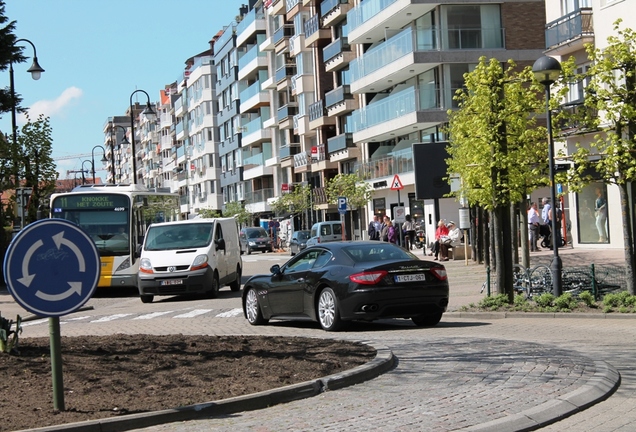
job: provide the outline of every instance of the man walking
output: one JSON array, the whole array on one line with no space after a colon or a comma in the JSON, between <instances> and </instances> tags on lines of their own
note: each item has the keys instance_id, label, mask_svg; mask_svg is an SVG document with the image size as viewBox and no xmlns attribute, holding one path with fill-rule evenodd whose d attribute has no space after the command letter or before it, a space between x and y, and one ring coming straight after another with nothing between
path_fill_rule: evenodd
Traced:
<instances>
[{"instance_id":1,"label":"man walking","mask_svg":"<svg viewBox=\"0 0 636 432\"><path fill-rule=\"evenodd\" d=\"M541 251L537 246L537 242L539 235L539 227L541 220L537 208L536 202L532 202L528 211L528 231L530 247L530 252Z\"/></svg>"}]
</instances>

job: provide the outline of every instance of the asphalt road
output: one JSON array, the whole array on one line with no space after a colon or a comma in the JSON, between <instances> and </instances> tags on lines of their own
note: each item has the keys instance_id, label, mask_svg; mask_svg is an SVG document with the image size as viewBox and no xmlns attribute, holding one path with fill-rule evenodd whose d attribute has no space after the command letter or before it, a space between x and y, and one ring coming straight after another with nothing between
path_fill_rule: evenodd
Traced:
<instances>
[{"instance_id":1,"label":"asphalt road","mask_svg":"<svg viewBox=\"0 0 636 432\"><path fill-rule=\"evenodd\" d=\"M371 324L357 323L348 331L336 334L322 332L317 324L277 322L261 327L251 327L241 315L239 294L223 288L218 299L159 297L151 304L142 304L133 292L119 292L112 295L101 294L86 303L90 308L61 318L62 335L129 333L165 334L172 333L217 335L250 334L325 337L362 341L389 347L398 359L397 367L375 379L347 388L323 393L319 396L255 411L239 413L219 418L167 424L144 429L150 431L258 430L262 431L333 430L403 430L522 430L526 413L540 406L548 417L550 404L585 387L600 373L616 369L620 374L620 387L607 399L541 430L554 431L632 431L636 422L636 316L527 317L523 316L504 318L497 314L464 317L458 313L447 313L437 327L429 329L416 328L407 320L388 320ZM479 291L485 273L482 267L461 262L447 262L452 297L451 310L459 302L484 297ZM282 253L245 256L244 276L265 271L273 264L288 259ZM48 335L47 319L25 322L23 338ZM5 291L0 291L0 310L6 318L18 313L25 315ZM488 425L492 420L518 417L509 429ZM599 262L620 259L620 255L599 257L599 251L591 251L589 256ZM575 258L581 261L582 254L579 250Z\"/></svg>"}]
</instances>

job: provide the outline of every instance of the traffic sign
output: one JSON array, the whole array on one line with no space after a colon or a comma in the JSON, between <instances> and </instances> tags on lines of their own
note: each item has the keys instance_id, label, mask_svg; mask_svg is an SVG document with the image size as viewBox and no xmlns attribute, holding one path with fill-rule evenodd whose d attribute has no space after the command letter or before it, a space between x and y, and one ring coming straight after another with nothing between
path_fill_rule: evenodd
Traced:
<instances>
[{"instance_id":1,"label":"traffic sign","mask_svg":"<svg viewBox=\"0 0 636 432\"><path fill-rule=\"evenodd\" d=\"M390 190L402 190L404 187L398 175L396 174L395 173L391 186Z\"/></svg>"},{"instance_id":2,"label":"traffic sign","mask_svg":"<svg viewBox=\"0 0 636 432\"><path fill-rule=\"evenodd\" d=\"M347 210L347 201L346 197L338 197L338 210L341 215L342 215L346 214Z\"/></svg>"},{"instance_id":3,"label":"traffic sign","mask_svg":"<svg viewBox=\"0 0 636 432\"><path fill-rule=\"evenodd\" d=\"M89 236L77 224L61 219L45 219L30 224L18 233L9 246L5 256L3 268L5 281L9 291L18 304L34 314L46 317L57 317L73 312L87 302L96 289L100 274L100 258L96 246Z\"/></svg>"}]
</instances>

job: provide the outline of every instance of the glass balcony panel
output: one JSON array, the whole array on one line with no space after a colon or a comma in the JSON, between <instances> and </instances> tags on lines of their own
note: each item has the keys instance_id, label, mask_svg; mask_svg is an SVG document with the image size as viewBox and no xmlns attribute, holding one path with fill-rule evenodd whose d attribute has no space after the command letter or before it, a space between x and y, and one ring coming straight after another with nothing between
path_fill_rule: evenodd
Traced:
<instances>
[{"instance_id":1,"label":"glass balcony panel","mask_svg":"<svg viewBox=\"0 0 636 432\"><path fill-rule=\"evenodd\" d=\"M326 93L325 96L325 103L326 107L330 107L336 104L343 102L347 98L351 97L350 90L350 85L344 85Z\"/></svg>"},{"instance_id":2,"label":"glass balcony panel","mask_svg":"<svg viewBox=\"0 0 636 432\"><path fill-rule=\"evenodd\" d=\"M365 0L358 6L351 10L347 14L347 21L349 26L349 30L351 31L362 25L367 21L380 13L389 6L398 0Z\"/></svg>"},{"instance_id":3,"label":"glass balcony panel","mask_svg":"<svg viewBox=\"0 0 636 432\"><path fill-rule=\"evenodd\" d=\"M354 146L352 137L352 133L344 133L328 139L327 144L328 152L331 153L344 150L348 147Z\"/></svg>"},{"instance_id":4,"label":"glass balcony panel","mask_svg":"<svg viewBox=\"0 0 636 432\"><path fill-rule=\"evenodd\" d=\"M335 57L344 51L350 51L350 47L348 41L346 37L342 37L337 39L333 42L326 46L323 50L323 61L327 62Z\"/></svg>"},{"instance_id":5,"label":"glass balcony panel","mask_svg":"<svg viewBox=\"0 0 636 432\"><path fill-rule=\"evenodd\" d=\"M347 131L354 132L358 132L377 125L403 116L416 110L416 89L412 87L389 96L376 103L372 103L365 107L352 113L350 120L347 125L353 129Z\"/></svg>"},{"instance_id":6,"label":"glass balcony panel","mask_svg":"<svg viewBox=\"0 0 636 432\"><path fill-rule=\"evenodd\" d=\"M444 31L445 43L443 48L451 50L456 49L486 49L503 48L504 45L503 28L463 28L461 29L448 29Z\"/></svg>"},{"instance_id":7,"label":"glass balcony panel","mask_svg":"<svg viewBox=\"0 0 636 432\"><path fill-rule=\"evenodd\" d=\"M305 36L306 38L317 32L320 28L320 18L318 14L314 14L310 19L305 22L304 27Z\"/></svg>"},{"instance_id":8,"label":"glass balcony panel","mask_svg":"<svg viewBox=\"0 0 636 432\"><path fill-rule=\"evenodd\" d=\"M327 15L332 11L340 4L347 4L349 0L325 0L320 3L321 17L323 17Z\"/></svg>"},{"instance_id":9,"label":"glass balcony panel","mask_svg":"<svg viewBox=\"0 0 636 432\"><path fill-rule=\"evenodd\" d=\"M242 20L236 27L236 34L240 35L247 27L258 19L264 19L264 14L261 8L257 9L252 9L248 14L244 15Z\"/></svg>"},{"instance_id":10,"label":"glass balcony panel","mask_svg":"<svg viewBox=\"0 0 636 432\"><path fill-rule=\"evenodd\" d=\"M388 40L380 45L368 51L361 56L353 60L350 64L350 68L353 82L358 80L399 59L412 52L413 52L413 32L411 28L408 28Z\"/></svg>"},{"instance_id":11,"label":"glass balcony panel","mask_svg":"<svg viewBox=\"0 0 636 432\"><path fill-rule=\"evenodd\" d=\"M254 60L258 57L264 57L268 54L265 52L260 52L257 44L248 51L239 59L239 69L242 69L247 66L250 62Z\"/></svg>"},{"instance_id":12,"label":"glass balcony panel","mask_svg":"<svg viewBox=\"0 0 636 432\"><path fill-rule=\"evenodd\" d=\"M285 159L290 157L298 153L300 149L300 145L298 144L288 144L290 145L285 145L280 147L279 154L280 159Z\"/></svg>"},{"instance_id":13,"label":"glass balcony panel","mask_svg":"<svg viewBox=\"0 0 636 432\"><path fill-rule=\"evenodd\" d=\"M324 104L322 99L309 106L309 121L313 121L318 119L326 115Z\"/></svg>"},{"instance_id":14,"label":"glass balcony panel","mask_svg":"<svg viewBox=\"0 0 636 432\"><path fill-rule=\"evenodd\" d=\"M245 136L258 131L262 129L262 117L258 117L243 126L244 130L243 134Z\"/></svg>"},{"instance_id":15,"label":"glass balcony panel","mask_svg":"<svg viewBox=\"0 0 636 432\"><path fill-rule=\"evenodd\" d=\"M575 11L547 24L545 33L546 43L546 48L554 47L568 41L584 35L594 35L592 8L584 8L579 10Z\"/></svg>"},{"instance_id":16,"label":"glass balcony panel","mask_svg":"<svg viewBox=\"0 0 636 432\"><path fill-rule=\"evenodd\" d=\"M390 153L385 157L365 162L359 162L354 165L354 169L363 179L374 179L412 172L414 171L414 167L412 149L404 149L394 153Z\"/></svg>"},{"instance_id":17,"label":"glass balcony panel","mask_svg":"<svg viewBox=\"0 0 636 432\"><path fill-rule=\"evenodd\" d=\"M251 85L240 93L240 100L242 101L246 101L252 97L258 95L261 91L261 82L257 81Z\"/></svg>"}]
</instances>

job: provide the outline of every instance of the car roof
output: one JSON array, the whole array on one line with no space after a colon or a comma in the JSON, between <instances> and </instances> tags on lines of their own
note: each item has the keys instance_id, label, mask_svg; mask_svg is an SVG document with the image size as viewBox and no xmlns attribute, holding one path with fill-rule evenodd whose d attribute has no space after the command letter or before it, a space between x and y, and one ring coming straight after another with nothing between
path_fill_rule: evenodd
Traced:
<instances>
[{"instance_id":1,"label":"car roof","mask_svg":"<svg viewBox=\"0 0 636 432\"><path fill-rule=\"evenodd\" d=\"M195 218L197 219L192 219L173 221L166 222L156 223L151 224L150 227L165 226L190 225L199 224L207 224L212 223L216 221L231 220L236 220L233 218Z\"/></svg>"}]
</instances>

